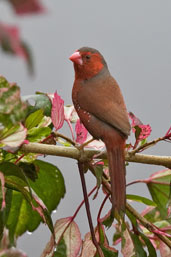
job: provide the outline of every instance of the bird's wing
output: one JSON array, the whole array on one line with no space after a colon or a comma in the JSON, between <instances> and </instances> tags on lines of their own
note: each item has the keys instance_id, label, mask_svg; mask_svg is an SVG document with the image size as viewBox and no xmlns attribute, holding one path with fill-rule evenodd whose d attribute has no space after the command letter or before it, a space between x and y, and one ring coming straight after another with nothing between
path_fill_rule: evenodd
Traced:
<instances>
[{"instance_id":1,"label":"bird's wing","mask_svg":"<svg viewBox=\"0 0 171 257\"><path fill-rule=\"evenodd\" d=\"M114 78L110 76L105 80L91 80L83 83L80 90L78 94L78 101L81 108L92 114L102 121L107 123L121 131L121 132L127 136L130 134L130 125L126 108L122 94L118 85Z\"/></svg>"}]
</instances>

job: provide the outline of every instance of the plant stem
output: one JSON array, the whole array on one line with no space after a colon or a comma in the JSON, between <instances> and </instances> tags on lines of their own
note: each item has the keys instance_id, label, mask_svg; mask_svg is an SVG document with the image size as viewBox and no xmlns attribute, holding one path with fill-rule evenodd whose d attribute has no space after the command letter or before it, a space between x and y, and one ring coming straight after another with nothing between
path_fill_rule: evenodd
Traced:
<instances>
[{"instance_id":1,"label":"plant stem","mask_svg":"<svg viewBox=\"0 0 171 257\"><path fill-rule=\"evenodd\" d=\"M92 238L92 240L100 256L100 257L104 257L103 253L96 239L93 225L90 209L89 202L88 198L86 185L85 181L84 170L84 163L80 162L79 160L78 162L78 166L81 180L83 192L85 204L88 220L91 234Z\"/></svg>"}]
</instances>

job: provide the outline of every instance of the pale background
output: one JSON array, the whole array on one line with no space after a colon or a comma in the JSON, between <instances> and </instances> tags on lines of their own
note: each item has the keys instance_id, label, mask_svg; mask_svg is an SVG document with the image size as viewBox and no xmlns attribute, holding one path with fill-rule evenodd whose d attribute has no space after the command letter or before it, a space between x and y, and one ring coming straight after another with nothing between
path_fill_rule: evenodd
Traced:
<instances>
[{"instance_id":1,"label":"pale background","mask_svg":"<svg viewBox=\"0 0 171 257\"><path fill-rule=\"evenodd\" d=\"M14 15L9 6L2 1L0 3L0 21L7 22L20 26L23 37L33 50L35 66L35 77L29 78L24 63L21 59L8 57L0 51L0 72L11 82L17 82L20 87L23 95L33 94L36 90L53 93L56 89L67 104L71 104L71 93L74 76L72 64L67 58L79 47L86 46L94 47L101 51L107 62L112 75L116 78L123 92L128 110L134 112L144 123L152 125L152 132L151 139L164 135L171 124L171 105L170 101L171 93L171 0L147 0L139 1L135 0L123 1L110 0L106 1L92 0L83 1L75 0L68 1L43 1L49 10L45 15L31 16L21 18ZM53 215L54 221L61 217L71 216L83 198L76 164L73 160L51 157L45 159L54 163L60 168L65 178L67 193L56 211ZM43 225L32 235L25 234L19 241L18 246L28 253L29 257L39 257L50 236L47 226ZM148 177L152 173L163 168L138 164L130 164L127 170L127 182L135 179ZM162 143L147 152L165 155L170 155L171 147L170 143ZM76 220L83 234L89 230L83 206ZM128 192L148 196L145 185L138 185L128 188ZM95 180L92 175L86 175L89 191L95 184ZM95 216L99 206L98 200L92 202L91 206L95 224ZM145 206L139 205L138 207L141 211Z\"/></svg>"}]
</instances>

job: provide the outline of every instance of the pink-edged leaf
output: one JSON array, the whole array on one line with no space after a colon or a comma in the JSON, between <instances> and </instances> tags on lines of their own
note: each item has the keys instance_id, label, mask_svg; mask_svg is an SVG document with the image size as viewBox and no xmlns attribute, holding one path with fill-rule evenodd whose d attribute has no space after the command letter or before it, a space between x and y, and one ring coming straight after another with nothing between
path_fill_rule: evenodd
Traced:
<instances>
[{"instance_id":1,"label":"pink-edged leaf","mask_svg":"<svg viewBox=\"0 0 171 257\"><path fill-rule=\"evenodd\" d=\"M88 132L87 130L81 122L80 119L78 119L75 126L76 136L76 142L80 144L84 143L86 141Z\"/></svg>"},{"instance_id":2,"label":"pink-edged leaf","mask_svg":"<svg viewBox=\"0 0 171 257\"><path fill-rule=\"evenodd\" d=\"M56 91L54 94L54 96L52 101L52 105L51 116L53 124L56 130L58 130L63 126L64 120L64 102L62 98L61 100L61 98L57 93Z\"/></svg>"},{"instance_id":3,"label":"pink-edged leaf","mask_svg":"<svg viewBox=\"0 0 171 257\"><path fill-rule=\"evenodd\" d=\"M164 242L160 241L159 248L161 256L162 257L170 257L171 255L171 250Z\"/></svg>"},{"instance_id":4,"label":"pink-edged leaf","mask_svg":"<svg viewBox=\"0 0 171 257\"><path fill-rule=\"evenodd\" d=\"M12 148L18 147L22 145L21 144L25 143L25 141L27 133L27 129L20 123L20 125L18 129L12 134L0 140L0 143L4 145L5 146Z\"/></svg>"},{"instance_id":5,"label":"pink-edged leaf","mask_svg":"<svg viewBox=\"0 0 171 257\"><path fill-rule=\"evenodd\" d=\"M22 45L22 42L20 38L20 32L18 27L16 26L5 24L1 22L0 23L0 43L2 47L5 51L11 52L18 56L23 57L21 58L27 59L27 54L25 50Z\"/></svg>"},{"instance_id":6,"label":"pink-edged leaf","mask_svg":"<svg viewBox=\"0 0 171 257\"><path fill-rule=\"evenodd\" d=\"M82 251L80 257L94 257L97 250L92 241L91 233L89 231L85 236L84 238Z\"/></svg>"},{"instance_id":7,"label":"pink-edged leaf","mask_svg":"<svg viewBox=\"0 0 171 257\"><path fill-rule=\"evenodd\" d=\"M40 2L39 0L7 0L10 2L14 9L17 15L35 14L40 14L45 12L45 8L43 6Z\"/></svg>"},{"instance_id":8,"label":"pink-edged leaf","mask_svg":"<svg viewBox=\"0 0 171 257\"><path fill-rule=\"evenodd\" d=\"M5 196L5 178L3 173L1 171L0 173L0 180L1 184L0 185L2 186L0 188L2 189L0 189L2 193L2 203L0 209L2 210L6 207Z\"/></svg>"},{"instance_id":9,"label":"pink-edged leaf","mask_svg":"<svg viewBox=\"0 0 171 257\"><path fill-rule=\"evenodd\" d=\"M20 250L13 247L12 248L6 249L0 251L0 257L27 257L27 255L23 252Z\"/></svg>"},{"instance_id":10,"label":"pink-edged leaf","mask_svg":"<svg viewBox=\"0 0 171 257\"><path fill-rule=\"evenodd\" d=\"M139 137L139 140L142 140L148 138L150 135L152 130L150 125L148 124L146 125L139 125L139 127L141 130Z\"/></svg>"},{"instance_id":11,"label":"pink-edged leaf","mask_svg":"<svg viewBox=\"0 0 171 257\"><path fill-rule=\"evenodd\" d=\"M47 209L43 202L40 198L37 197L35 193L33 194L32 192L32 195L34 199L38 205L39 206L34 206L33 203L31 203L32 209L36 211L37 213L38 211L38 213L45 223L46 225L46 218L44 214L44 210L48 210Z\"/></svg>"},{"instance_id":12,"label":"pink-edged leaf","mask_svg":"<svg viewBox=\"0 0 171 257\"><path fill-rule=\"evenodd\" d=\"M131 126L132 128L136 126L142 125L143 124L138 117L136 117L132 112L128 112L130 113L128 114L132 122Z\"/></svg>"},{"instance_id":13,"label":"pink-edged leaf","mask_svg":"<svg viewBox=\"0 0 171 257\"><path fill-rule=\"evenodd\" d=\"M64 109L65 120L68 120L72 123L76 123L76 122L79 118L77 113L73 105L69 106L65 106Z\"/></svg>"},{"instance_id":14,"label":"pink-edged leaf","mask_svg":"<svg viewBox=\"0 0 171 257\"><path fill-rule=\"evenodd\" d=\"M80 231L77 224L72 220L72 217L68 217L66 218L62 218L56 221L54 228L55 234L55 239L57 243L58 244L62 238L64 239L67 250L67 256L72 257L77 257L80 250L81 244L82 244Z\"/></svg>"},{"instance_id":15,"label":"pink-edged leaf","mask_svg":"<svg viewBox=\"0 0 171 257\"><path fill-rule=\"evenodd\" d=\"M132 122L131 126L132 128L133 133L135 133L136 139L138 141L144 140L145 139L150 136L152 130L150 125L149 124L145 125L141 122L141 120L137 117L131 112L130 111L129 116Z\"/></svg>"},{"instance_id":16,"label":"pink-edged leaf","mask_svg":"<svg viewBox=\"0 0 171 257\"><path fill-rule=\"evenodd\" d=\"M84 147L89 148L90 148L98 150L102 150L105 146L106 145L102 142L104 141L98 140L94 140L88 144ZM87 141L88 141L92 139L92 137L93 136L89 135L88 134L86 142Z\"/></svg>"},{"instance_id":17,"label":"pink-edged leaf","mask_svg":"<svg viewBox=\"0 0 171 257\"><path fill-rule=\"evenodd\" d=\"M122 239L122 246L121 251L124 257L127 257L136 256L134 245L132 239L128 230L126 228L123 232L122 237L123 241Z\"/></svg>"}]
</instances>

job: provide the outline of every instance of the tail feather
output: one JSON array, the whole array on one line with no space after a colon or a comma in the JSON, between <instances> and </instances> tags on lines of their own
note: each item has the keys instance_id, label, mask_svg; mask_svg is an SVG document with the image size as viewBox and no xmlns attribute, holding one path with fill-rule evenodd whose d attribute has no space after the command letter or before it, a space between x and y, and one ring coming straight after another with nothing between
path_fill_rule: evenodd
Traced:
<instances>
[{"instance_id":1,"label":"tail feather","mask_svg":"<svg viewBox=\"0 0 171 257\"><path fill-rule=\"evenodd\" d=\"M125 170L124 151L124 146L123 144L119 144L119 145L116 146L116 145L112 148L111 149L111 145L109 149L106 145L107 149L109 165L109 169L111 181L111 187L112 195L111 193L112 201L112 209L115 213L116 210L119 214L125 213L126 195L126 187Z\"/></svg>"}]
</instances>

